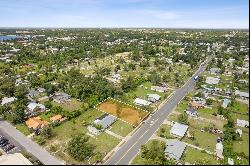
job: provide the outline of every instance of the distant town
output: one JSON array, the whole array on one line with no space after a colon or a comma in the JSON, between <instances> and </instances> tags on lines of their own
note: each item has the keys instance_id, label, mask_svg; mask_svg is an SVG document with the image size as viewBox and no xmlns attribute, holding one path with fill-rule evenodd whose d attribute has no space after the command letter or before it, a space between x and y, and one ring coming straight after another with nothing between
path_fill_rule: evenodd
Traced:
<instances>
[{"instance_id":1,"label":"distant town","mask_svg":"<svg viewBox=\"0 0 250 166\"><path fill-rule=\"evenodd\" d=\"M0 165L34 165L38 164L49 165L152 165L249 165L249 30L220 29L175 29L153 28L32 28L2 28L0 32Z\"/></svg>"}]
</instances>

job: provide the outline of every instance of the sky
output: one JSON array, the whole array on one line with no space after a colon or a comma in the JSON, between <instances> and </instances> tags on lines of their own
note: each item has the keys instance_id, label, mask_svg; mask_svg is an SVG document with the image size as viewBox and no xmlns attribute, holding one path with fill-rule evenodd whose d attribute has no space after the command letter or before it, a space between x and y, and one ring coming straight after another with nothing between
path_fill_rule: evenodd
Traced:
<instances>
[{"instance_id":1,"label":"sky","mask_svg":"<svg viewBox=\"0 0 250 166\"><path fill-rule=\"evenodd\" d=\"M141 27L172 28L240 28L249 29L249 0L0 0L0 27L72 27L70 28L79 27L132 27L137 28Z\"/></svg>"}]
</instances>

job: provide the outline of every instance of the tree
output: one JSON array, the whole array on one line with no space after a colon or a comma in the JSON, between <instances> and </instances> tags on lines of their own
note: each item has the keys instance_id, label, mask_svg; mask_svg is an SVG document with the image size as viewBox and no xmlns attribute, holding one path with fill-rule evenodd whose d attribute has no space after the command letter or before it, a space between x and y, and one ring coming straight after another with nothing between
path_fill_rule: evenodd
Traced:
<instances>
[{"instance_id":1,"label":"tree","mask_svg":"<svg viewBox=\"0 0 250 166\"><path fill-rule=\"evenodd\" d=\"M46 126L41 130L41 134L40 132L41 136L42 136L47 139L52 137L53 135L54 137L54 133L51 126Z\"/></svg>"},{"instance_id":2,"label":"tree","mask_svg":"<svg viewBox=\"0 0 250 166\"><path fill-rule=\"evenodd\" d=\"M84 134L76 134L78 135L74 135L71 140L70 140L68 145L67 150L70 156L77 160L82 161L92 156L93 155L94 145L90 144L89 141L89 137L88 137Z\"/></svg>"},{"instance_id":3,"label":"tree","mask_svg":"<svg viewBox=\"0 0 250 166\"><path fill-rule=\"evenodd\" d=\"M179 115L178 118L178 122L182 124L188 124L188 115L185 113L183 113Z\"/></svg>"},{"instance_id":4,"label":"tree","mask_svg":"<svg viewBox=\"0 0 250 166\"><path fill-rule=\"evenodd\" d=\"M142 145L141 150L141 154L142 158L148 159L147 160L148 162L152 164L163 165L169 165L176 164L171 160L167 160L165 156L165 148L166 148L164 143L156 140L154 140L147 145Z\"/></svg>"},{"instance_id":5,"label":"tree","mask_svg":"<svg viewBox=\"0 0 250 166\"><path fill-rule=\"evenodd\" d=\"M44 104L47 109L51 109L53 105L52 105L50 101L45 101Z\"/></svg>"}]
</instances>

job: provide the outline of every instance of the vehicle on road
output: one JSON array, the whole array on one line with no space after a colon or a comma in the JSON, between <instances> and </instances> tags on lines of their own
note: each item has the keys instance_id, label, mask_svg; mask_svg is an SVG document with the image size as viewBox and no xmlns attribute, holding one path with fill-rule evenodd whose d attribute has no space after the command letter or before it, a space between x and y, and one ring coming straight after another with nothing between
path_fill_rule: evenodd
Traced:
<instances>
[{"instance_id":1,"label":"vehicle on road","mask_svg":"<svg viewBox=\"0 0 250 166\"><path fill-rule=\"evenodd\" d=\"M194 79L196 82L198 80L198 76L195 76Z\"/></svg>"}]
</instances>

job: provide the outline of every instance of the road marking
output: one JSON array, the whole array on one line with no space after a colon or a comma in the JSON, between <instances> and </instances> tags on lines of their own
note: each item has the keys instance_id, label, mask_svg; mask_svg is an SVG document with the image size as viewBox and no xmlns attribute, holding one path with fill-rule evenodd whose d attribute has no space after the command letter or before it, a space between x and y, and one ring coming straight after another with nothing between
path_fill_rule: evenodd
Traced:
<instances>
[{"instance_id":1,"label":"road marking","mask_svg":"<svg viewBox=\"0 0 250 166\"><path fill-rule=\"evenodd\" d=\"M115 165L121 161L128 153L137 143L144 135L148 133L150 128L148 128L144 134L138 138L136 142L132 145L122 157L121 159L117 161L114 165ZM149 127L153 127L159 119L158 118L152 126Z\"/></svg>"}]
</instances>

